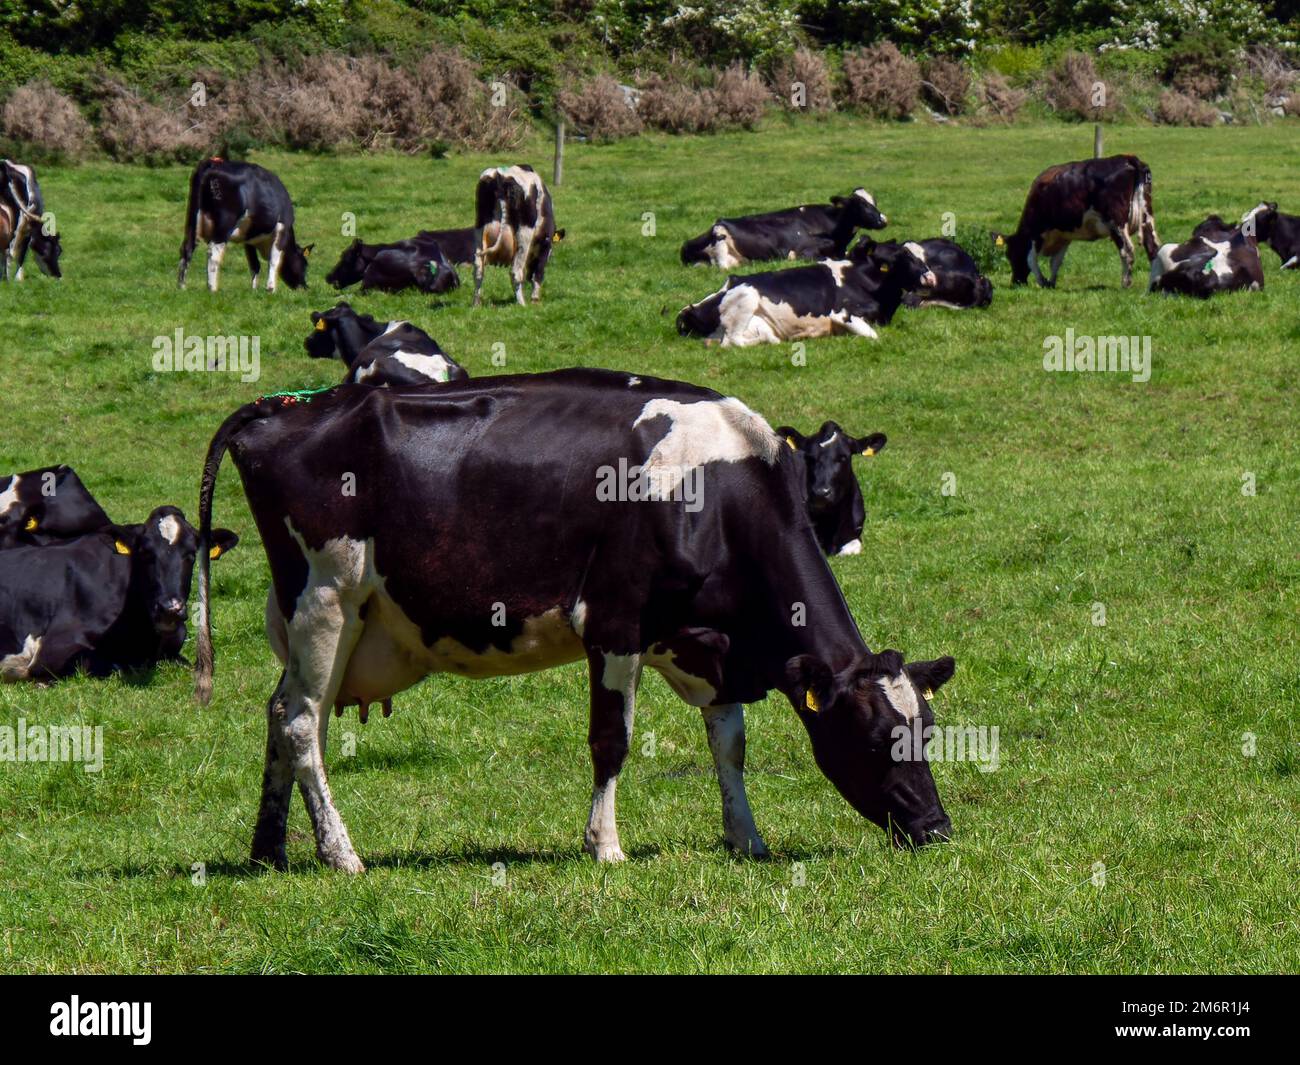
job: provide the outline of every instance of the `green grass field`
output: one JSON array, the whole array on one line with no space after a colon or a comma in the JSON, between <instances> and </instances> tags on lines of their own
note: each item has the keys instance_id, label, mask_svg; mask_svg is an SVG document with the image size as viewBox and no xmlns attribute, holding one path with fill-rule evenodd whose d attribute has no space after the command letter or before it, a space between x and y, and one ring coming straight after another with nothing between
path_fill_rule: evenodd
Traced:
<instances>
[{"instance_id":1,"label":"green grass field","mask_svg":"<svg viewBox=\"0 0 1300 1065\"><path fill-rule=\"evenodd\" d=\"M863 556L832 561L868 645L922 658L954 654L959 673L935 700L939 723L999 727L1000 768L936 763L934 773L957 835L951 845L904 853L851 810L815 768L801 725L779 695L749 709L749 794L772 860L735 860L722 849L719 797L700 717L647 671L618 804L626 864L598 868L579 850L590 790L585 666L479 683L437 676L399 698L393 718L332 720L327 757L335 799L369 872L355 879L319 867L301 800L291 808L289 873L262 873L246 864L261 776L265 705L279 672L261 629L268 570L233 467L225 465L214 516L245 539L213 568L217 671L213 705L196 710L188 668L169 664L150 676L0 688L0 722L103 725L104 767L0 763L0 970L41 972L540 971L1092 972L1271 971L1300 969L1300 675L1295 640L1300 606L1296 430L1299 280L1264 249L1267 290L1200 303L1146 297L1144 255L1126 292L1111 244L1075 245L1056 291L1010 290L1004 262L987 312L902 312L876 343L844 337L808 343L806 367L792 365L790 345L725 351L678 338L672 318L722 278L678 265L677 247L716 216L819 200L862 183L875 193L897 238L938 235L945 211L961 225L1013 229L1029 182L1045 165L1091 154L1091 128L1058 125L992 129L868 125L839 118L709 138L645 137L606 147L571 143L556 213L569 238L557 248L540 308L511 306L505 271L489 274L486 308L471 310L468 287L434 302L420 295L351 297L360 309L421 324L474 375L487 375L498 343L512 372L595 365L684 379L738 396L771 420L809 430L831 417L856 434L886 431L889 448L858 466L868 509ZM489 158L261 156L295 196L300 240L317 242L309 291L250 294L239 249L228 255L220 294L206 292L201 248L185 293L174 286L188 172L100 163L39 173L63 234L65 279L0 286L1 472L70 462L117 521L137 521L164 501L197 518L198 478L207 441L226 413L260 393L336 383L342 365L307 359L308 312L335 302L322 278L345 245L343 211L369 240L472 221L472 180ZM1258 129L1108 128L1106 151L1139 153L1153 168L1160 239L1181 241L1207 212L1235 216L1264 197L1298 211L1295 125ZM261 380L152 371L152 338L184 331L261 336ZM1153 376L1045 373L1044 337L1075 334L1151 336ZM549 145L540 140L515 156L549 172Z\"/></svg>"}]
</instances>

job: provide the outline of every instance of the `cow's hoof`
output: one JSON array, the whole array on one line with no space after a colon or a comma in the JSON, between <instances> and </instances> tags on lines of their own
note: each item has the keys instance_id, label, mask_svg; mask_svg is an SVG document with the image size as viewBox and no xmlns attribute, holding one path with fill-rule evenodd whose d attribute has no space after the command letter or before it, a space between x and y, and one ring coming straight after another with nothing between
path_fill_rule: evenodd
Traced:
<instances>
[{"instance_id":1,"label":"cow's hoof","mask_svg":"<svg viewBox=\"0 0 1300 1065\"><path fill-rule=\"evenodd\" d=\"M279 871L285 871L288 867L287 855L283 844L277 847L268 848L255 843L250 858L252 864L256 866L262 866Z\"/></svg>"},{"instance_id":2,"label":"cow's hoof","mask_svg":"<svg viewBox=\"0 0 1300 1065\"><path fill-rule=\"evenodd\" d=\"M608 844L598 844L591 842L586 842L583 849L594 858L597 863L616 863L625 861L626 857L618 843Z\"/></svg>"},{"instance_id":3,"label":"cow's hoof","mask_svg":"<svg viewBox=\"0 0 1300 1065\"><path fill-rule=\"evenodd\" d=\"M332 869L351 874L360 874L365 872L365 867L363 863L355 853L330 856L323 854L319 855L321 861Z\"/></svg>"},{"instance_id":4,"label":"cow's hoof","mask_svg":"<svg viewBox=\"0 0 1300 1065\"><path fill-rule=\"evenodd\" d=\"M731 852L739 856L748 857L756 859L765 859L769 857L769 852L763 840L759 836L740 840L725 840L726 846Z\"/></svg>"}]
</instances>

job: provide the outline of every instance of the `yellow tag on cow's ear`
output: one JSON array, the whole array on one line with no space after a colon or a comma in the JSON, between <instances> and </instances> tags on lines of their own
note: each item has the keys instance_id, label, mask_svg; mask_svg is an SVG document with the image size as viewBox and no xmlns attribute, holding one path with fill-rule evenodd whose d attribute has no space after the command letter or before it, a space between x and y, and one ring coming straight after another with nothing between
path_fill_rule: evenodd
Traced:
<instances>
[{"instance_id":1,"label":"yellow tag on cow's ear","mask_svg":"<svg viewBox=\"0 0 1300 1065\"><path fill-rule=\"evenodd\" d=\"M875 453L875 448L869 446L863 451L863 455L867 457L872 457Z\"/></svg>"},{"instance_id":2,"label":"yellow tag on cow's ear","mask_svg":"<svg viewBox=\"0 0 1300 1065\"><path fill-rule=\"evenodd\" d=\"M131 555L131 550L122 540L116 540L114 545L117 552L122 555Z\"/></svg>"},{"instance_id":3,"label":"yellow tag on cow's ear","mask_svg":"<svg viewBox=\"0 0 1300 1065\"><path fill-rule=\"evenodd\" d=\"M1006 240L1000 235L995 239L995 244L1000 247L1004 245Z\"/></svg>"},{"instance_id":4,"label":"yellow tag on cow's ear","mask_svg":"<svg viewBox=\"0 0 1300 1065\"><path fill-rule=\"evenodd\" d=\"M31 532L37 528L38 523L36 518L33 517L28 519L24 526L25 531Z\"/></svg>"},{"instance_id":5,"label":"yellow tag on cow's ear","mask_svg":"<svg viewBox=\"0 0 1300 1065\"><path fill-rule=\"evenodd\" d=\"M797 446L794 441L792 437L787 436L785 439L787 444L791 450L798 450Z\"/></svg>"},{"instance_id":6,"label":"yellow tag on cow's ear","mask_svg":"<svg viewBox=\"0 0 1300 1065\"><path fill-rule=\"evenodd\" d=\"M209 555L210 560L219 558L222 553L222 549L220 545L214 545L210 548Z\"/></svg>"},{"instance_id":7,"label":"yellow tag on cow's ear","mask_svg":"<svg viewBox=\"0 0 1300 1065\"><path fill-rule=\"evenodd\" d=\"M927 701L932 700L934 695L933 689L928 688L924 690L923 694Z\"/></svg>"},{"instance_id":8,"label":"yellow tag on cow's ear","mask_svg":"<svg viewBox=\"0 0 1300 1065\"><path fill-rule=\"evenodd\" d=\"M889 266L886 264L881 264L879 268L881 273L887 273L889 270Z\"/></svg>"},{"instance_id":9,"label":"yellow tag on cow's ear","mask_svg":"<svg viewBox=\"0 0 1300 1065\"><path fill-rule=\"evenodd\" d=\"M812 691L808 690L805 697L805 703L808 709L814 712L818 712L820 708L819 703Z\"/></svg>"},{"instance_id":10,"label":"yellow tag on cow's ear","mask_svg":"<svg viewBox=\"0 0 1300 1065\"><path fill-rule=\"evenodd\" d=\"M316 331L323 331L327 328L323 319L318 319L314 327Z\"/></svg>"}]
</instances>

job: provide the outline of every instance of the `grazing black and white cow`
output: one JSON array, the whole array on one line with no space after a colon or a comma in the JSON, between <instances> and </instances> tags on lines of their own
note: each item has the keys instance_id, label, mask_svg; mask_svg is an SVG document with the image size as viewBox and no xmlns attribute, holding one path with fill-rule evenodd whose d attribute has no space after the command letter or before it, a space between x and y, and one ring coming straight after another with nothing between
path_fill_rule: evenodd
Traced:
<instances>
[{"instance_id":1,"label":"grazing black and white cow","mask_svg":"<svg viewBox=\"0 0 1300 1065\"><path fill-rule=\"evenodd\" d=\"M337 289L343 289L360 281L362 294L373 288L388 292L399 292L412 287L429 294L441 294L457 287L460 283L456 270L430 232L421 232L414 237L393 243L368 245L357 239L344 251L338 263L325 279Z\"/></svg>"},{"instance_id":2,"label":"grazing black and white cow","mask_svg":"<svg viewBox=\"0 0 1300 1065\"><path fill-rule=\"evenodd\" d=\"M865 507L861 491L852 467L854 455L873 456L885 447L887 440L885 433L874 433L861 438L852 438L837 423L827 420L813 436L805 437L792 427L782 426L775 430L803 458L805 465L806 504L818 542L826 555L858 555L862 549L861 536L865 521Z\"/></svg>"},{"instance_id":3,"label":"grazing black and white cow","mask_svg":"<svg viewBox=\"0 0 1300 1065\"><path fill-rule=\"evenodd\" d=\"M1150 266L1149 291L1193 296L1204 299L1221 292L1240 290L1261 290L1264 286L1264 278L1256 240L1240 227L1230 227L1218 216L1212 216L1197 226L1191 239L1183 244L1166 244L1159 249Z\"/></svg>"},{"instance_id":4,"label":"grazing black and white cow","mask_svg":"<svg viewBox=\"0 0 1300 1065\"><path fill-rule=\"evenodd\" d=\"M906 242L902 245L934 273L936 284L932 287L924 287L904 294L903 305L911 308L938 307L953 309L987 307L991 304L993 288L990 279L980 274L974 259L956 242L943 238L932 238L927 240ZM867 240L858 243L850 253L851 260L863 256L858 247L872 248L873 242Z\"/></svg>"},{"instance_id":5,"label":"grazing black and white cow","mask_svg":"<svg viewBox=\"0 0 1300 1065\"><path fill-rule=\"evenodd\" d=\"M1241 225L1252 234L1258 243L1267 244L1282 260L1282 269L1296 269L1300 264L1300 217L1286 214L1279 211L1275 202L1262 202L1244 214Z\"/></svg>"},{"instance_id":6,"label":"grazing black and white cow","mask_svg":"<svg viewBox=\"0 0 1300 1065\"><path fill-rule=\"evenodd\" d=\"M902 245L891 243L871 244L860 251L857 260L826 260L814 265L728 278L724 286L707 298L683 309L677 319L677 331L684 336L700 336L724 346L746 346L849 333L873 339L878 335L872 326L889 324L906 291L936 285L935 274Z\"/></svg>"},{"instance_id":7,"label":"grazing black and white cow","mask_svg":"<svg viewBox=\"0 0 1300 1065\"><path fill-rule=\"evenodd\" d=\"M517 304L524 305L523 285L526 280L532 281L532 301L539 301L545 271L554 243L562 239L565 231L556 229L552 199L540 176L528 164L484 169L477 183L474 243L474 306L480 306L485 265L509 265Z\"/></svg>"},{"instance_id":8,"label":"grazing black and white cow","mask_svg":"<svg viewBox=\"0 0 1300 1065\"><path fill-rule=\"evenodd\" d=\"M39 544L94 532L110 524L110 519L70 466L56 465L0 477L0 549L23 543Z\"/></svg>"},{"instance_id":9,"label":"grazing black and white cow","mask_svg":"<svg viewBox=\"0 0 1300 1065\"><path fill-rule=\"evenodd\" d=\"M685 265L711 265L727 270L745 263L780 259L801 259L844 258L850 241L859 229L883 229L888 218L879 211L873 196L863 188L857 188L848 196L832 196L830 204L812 204L749 216L717 219L707 232L683 244L680 258Z\"/></svg>"},{"instance_id":10,"label":"grazing black and white cow","mask_svg":"<svg viewBox=\"0 0 1300 1065\"><path fill-rule=\"evenodd\" d=\"M198 238L209 242L207 271L209 291L217 291L221 266L228 243L243 243L254 290L257 286L260 267L259 253L268 260L267 292L274 292L280 277L292 288L305 287L309 255L314 245L299 246L294 233L294 206L282 182L274 173L254 164L210 158L198 164L191 179L177 284L183 288Z\"/></svg>"},{"instance_id":11,"label":"grazing black and white cow","mask_svg":"<svg viewBox=\"0 0 1300 1065\"><path fill-rule=\"evenodd\" d=\"M343 382L395 387L439 383L467 378L469 374L438 346L436 341L421 329L401 320L380 322L368 315L360 315L345 301L324 312L312 312L313 330L303 344L313 358L340 358L349 368Z\"/></svg>"},{"instance_id":12,"label":"grazing black and white cow","mask_svg":"<svg viewBox=\"0 0 1300 1065\"><path fill-rule=\"evenodd\" d=\"M30 248L39 268L45 273L57 279L62 277L59 261L62 249L57 229L46 221L44 201L33 167L0 158L0 279L8 278L12 267L14 281L22 281L25 257Z\"/></svg>"},{"instance_id":13,"label":"grazing black and white cow","mask_svg":"<svg viewBox=\"0 0 1300 1065\"><path fill-rule=\"evenodd\" d=\"M643 666L657 669L683 701L702 710L722 793L725 841L743 854L766 853L743 789L744 705L776 689L788 697L809 734L816 763L854 808L906 845L944 839L952 832L926 761L891 747L891 736L932 725L928 696L954 673L952 658L906 664L896 650L873 654L866 646L818 544L806 510L802 462L760 417L739 401L692 385L602 370L562 371L455 382L437 390L340 389L289 407L265 400L235 411L213 436L202 476L196 697L204 703L212 696L213 663L204 547L218 468L228 448L239 472L270 563L268 639L286 668L268 706L268 746L252 858L283 867L290 791L296 780L307 803L320 859L339 870L364 869L330 795L323 760L330 707L381 702L437 671L475 677L521 674L585 659L590 672L590 728L594 784L584 846L599 862L623 859L615 818L615 787L631 739L635 693ZM355 474L356 496L342 496L336 487L345 471Z\"/></svg>"},{"instance_id":14,"label":"grazing black and white cow","mask_svg":"<svg viewBox=\"0 0 1300 1065\"><path fill-rule=\"evenodd\" d=\"M1011 267L1013 285L1026 283L1032 271L1040 286L1053 287L1070 242L1110 238L1118 248L1122 264L1122 284L1130 286L1134 259L1133 234L1139 234L1148 259L1153 259L1159 247L1152 209L1152 178L1150 168L1136 156L1121 155L1056 165L1040 173L1031 186L1016 232L1007 237L994 233L995 243L1004 244ZM1043 278L1041 258L1051 259L1051 279Z\"/></svg>"},{"instance_id":15,"label":"grazing black and white cow","mask_svg":"<svg viewBox=\"0 0 1300 1065\"><path fill-rule=\"evenodd\" d=\"M0 552L0 681L49 681L82 669L97 675L149 666L159 661L178 658L186 636L186 608L199 536L178 508L167 506L156 508L142 525L108 526L104 531L38 546L21 546ZM237 544L238 537L227 529L214 530L205 542L206 558L220 556Z\"/></svg>"}]
</instances>

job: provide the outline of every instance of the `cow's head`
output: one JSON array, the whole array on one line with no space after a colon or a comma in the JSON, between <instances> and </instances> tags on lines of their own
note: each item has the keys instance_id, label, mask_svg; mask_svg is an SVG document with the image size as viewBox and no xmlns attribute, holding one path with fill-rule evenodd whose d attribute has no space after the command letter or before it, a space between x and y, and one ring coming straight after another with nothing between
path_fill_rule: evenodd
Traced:
<instances>
[{"instance_id":1,"label":"cow's head","mask_svg":"<svg viewBox=\"0 0 1300 1065\"><path fill-rule=\"evenodd\" d=\"M321 312L311 312L313 329L304 342L304 346L310 357L317 358L330 358L343 356L338 341L337 331L341 322L355 319L359 317L349 303L341 301L334 308Z\"/></svg>"},{"instance_id":2,"label":"cow's head","mask_svg":"<svg viewBox=\"0 0 1300 1065\"><path fill-rule=\"evenodd\" d=\"M1241 224L1243 231L1250 237L1261 243L1266 243L1270 240L1272 224L1276 221L1278 210L1277 202L1262 202L1242 215Z\"/></svg>"},{"instance_id":3,"label":"cow's head","mask_svg":"<svg viewBox=\"0 0 1300 1065\"><path fill-rule=\"evenodd\" d=\"M805 460L809 510L814 514L835 511L851 502L858 484L850 463L855 455L872 456L885 447L887 440L885 433L875 433L857 439L844 432L838 424L828 419L816 433L806 437L791 427L781 427L776 430L794 450L799 451Z\"/></svg>"},{"instance_id":4,"label":"cow's head","mask_svg":"<svg viewBox=\"0 0 1300 1065\"><path fill-rule=\"evenodd\" d=\"M291 239L281 258L280 269L280 278L292 288L305 288L307 284L307 275L308 263L314 244L301 246Z\"/></svg>"},{"instance_id":5,"label":"cow's head","mask_svg":"<svg viewBox=\"0 0 1300 1065\"><path fill-rule=\"evenodd\" d=\"M879 210L873 197L866 189L858 187L848 196L831 196L832 205L845 210L847 221L855 228L878 230L884 228L888 223L887 217Z\"/></svg>"},{"instance_id":6,"label":"cow's head","mask_svg":"<svg viewBox=\"0 0 1300 1065\"><path fill-rule=\"evenodd\" d=\"M43 226L36 225L33 229L29 249L39 267L44 273L57 279L62 277L59 261L62 252L60 235L56 234L45 234Z\"/></svg>"},{"instance_id":7,"label":"cow's head","mask_svg":"<svg viewBox=\"0 0 1300 1065\"><path fill-rule=\"evenodd\" d=\"M1010 264L1013 284L1023 284L1028 282L1030 272L1029 259L1030 239L1018 233L1007 235L997 232L991 232L990 238L995 246L1006 254Z\"/></svg>"},{"instance_id":8,"label":"cow's head","mask_svg":"<svg viewBox=\"0 0 1300 1065\"><path fill-rule=\"evenodd\" d=\"M460 284L460 279L456 270L439 250L438 257L429 259L427 265L433 276L433 281L428 293L435 295L442 294L457 288Z\"/></svg>"},{"instance_id":9,"label":"cow's head","mask_svg":"<svg viewBox=\"0 0 1300 1065\"><path fill-rule=\"evenodd\" d=\"M131 559L131 598L137 608L145 611L158 637L178 647L184 642L186 611L194 563L198 545L198 535L178 507L162 506L155 509L143 523L132 525L111 525L104 530L113 537L116 550ZM213 529L210 540L211 558L221 557L238 543L238 536L228 529Z\"/></svg>"},{"instance_id":10,"label":"cow's head","mask_svg":"<svg viewBox=\"0 0 1300 1065\"><path fill-rule=\"evenodd\" d=\"M924 261L908 250L905 245L895 242L876 242L868 238L862 238L850 252L850 259L861 274L879 287L897 286L902 291L936 287L938 283L934 273Z\"/></svg>"},{"instance_id":11,"label":"cow's head","mask_svg":"<svg viewBox=\"0 0 1300 1065\"><path fill-rule=\"evenodd\" d=\"M952 825L942 806L924 749L934 721L928 698L954 674L955 664L951 657L904 664L901 653L889 650L861 656L849 669L834 674L824 661L812 655L798 655L786 664L786 691L808 731L818 766L857 811L891 833L896 845L917 846L949 838Z\"/></svg>"},{"instance_id":12,"label":"cow's head","mask_svg":"<svg viewBox=\"0 0 1300 1065\"><path fill-rule=\"evenodd\" d=\"M368 261L365 255L363 242L357 238L343 253L338 263L326 277L326 282L337 289L343 289L361 280L364 274Z\"/></svg>"}]
</instances>

